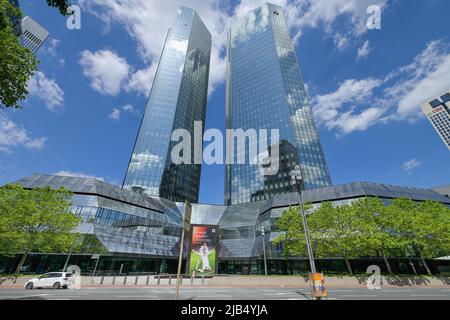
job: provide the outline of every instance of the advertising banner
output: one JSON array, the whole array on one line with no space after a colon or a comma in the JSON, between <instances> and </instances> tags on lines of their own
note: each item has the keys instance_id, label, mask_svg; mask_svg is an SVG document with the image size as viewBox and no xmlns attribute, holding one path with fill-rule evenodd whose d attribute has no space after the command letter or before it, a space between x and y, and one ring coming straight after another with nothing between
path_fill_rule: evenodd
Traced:
<instances>
[{"instance_id":1,"label":"advertising banner","mask_svg":"<svg viewBox=\"0 0 450 320\"><path fill-rule=\"evenodd\" d=\"M218 254L218 226L192 225L191 242L191 246L189 262L189 275L211 275L216 273L216 269Z\"/></svg>"}]
</instances>

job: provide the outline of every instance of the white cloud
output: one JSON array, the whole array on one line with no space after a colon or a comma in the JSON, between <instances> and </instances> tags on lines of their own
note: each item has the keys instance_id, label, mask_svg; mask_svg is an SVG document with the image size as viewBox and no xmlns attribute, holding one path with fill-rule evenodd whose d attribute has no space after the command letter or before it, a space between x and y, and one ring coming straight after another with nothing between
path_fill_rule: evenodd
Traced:
<instances>
[{"instance_id":1,"label":"white cloud","mask_svg":"<svg viewBox=\"0 0 450 320\"><path fill-rule=\"evenodd\" d=\"M85 178L94 179L102 181L105 181L105 178L96 176L90 175L80 172L61 171L59 171L52 174L58 176L74 177Z\"/></svg>"},{"instance_id":2,"label":"white cloud","mask_svg":"<svg viewBox=\"0 0 450 320\"><path fill-rule=\"evenodd\" d=\"M52 61L56 61L61 68L65 65L65 60L57 50L61 42L59 39L53 38L49 38L45 43L43 49L44 54L46 54Z\"/></svg>"},{"instance_id":3,"label":"white cloud","mask_svg":"<svg viewBox=\"0 0 450 320\"><path fill-rule=\"evenodd\" d=\"M395 120L401 120L414 121L421 117L420 105L424 102L447 91L450 81L450 46L440 41L431 41L423 51L416 56L411 64L399 68L382 79L369 78L360 80L350 79L341 83L335 91L313 97L311 101L318 123L323 125L330 130L337 129L339 133L350 133L358 130L362 131L379 122L385 123ZM378 96L374 91L379 90Z\"/></svg>"},{"instance_id":4,"label":"white cloud","mask_svg":"<svg viewBox=\"0 0 450 320\"><path fill-rule=\"evenodd\" d=\"M359 131L367 129L376 119L382 115L383 109L373 108L363 111L359 114L355 114L356 106L365 100L370 99L373 95L373 90L381 84L381 80L369 78L364 80L349 79L340 84L337 90L327 94L316 96L311 100L314 107L314 112L319 124L323 124L329 129L337 129L342 133L350 133L353 131ZM351 105L350 111L341 112L341 108L349 104Z\"/></svg>"},{"instance_id":5,"label":"white cloud","mask_svg":"<svg viewBox=\"0 0 450 320\"><path fill-rule=\"evenodd\" d=\"M29 132L24 128L22 126L18 125L11 120L5 116L0 114L0 152L12 153L12 147L22 146L28 149L32 149L39 150L43 148L45 143L47 139L46 137L39 138L35 138L31 137Z\"/></svg>"},{"instance_id":6,"label":"white cloud","mask_svg":"<svg viewBox=\"0 0 450 320\"><path fill-rule=\"evenodd\" d=\"M370 48L370 44L369 40L366 40L361 48L358 48L357 56L357 60L359 60L365 58L369 55L372 50L372 48Z\"/></svg>"},{"instance_id":7,"label":"white cloud","mask_svg":"<svg viewBox=\"0 0 450 320\"><path fill-rule=\"evenodd\" d=\"M132 74L129 80L124 89L128 92L134 91L140 94L147 96L149 95L150 90L156 71L157 67L157 63L152 63L146 68L138 70Z\"/></svg>"},{"instance_id":8,"label":"white cloud","mask_svg":"<svg viewBox=\"0 0 450 320\"><path fill-rule=\"evenodd\" d=\"M121 116L122 112L131 113L137 115L137 113L134 108L130 103L119 108L113 108L111 114L109 114L109 118L110 118L115 121L119 121L121 118Z\"/></svg>"},{"instance_id":9,"label":"white cloud","mask_svg":"<svg viewBox=\"0 0 450 320\"><path fill-rule=\"evenodd\" d=\"M122 108L123 111L128 112L134 112L134 109L133 105L129 104L125 105Z\"/></svg>"},{"instance_id":10,"label":"white cloud","mask_svg":"<svg viewBox=\"0 0 450 320\"><path fill-rule=\"evenodd\" d=\"M342 134L348 134L355 131L364 131L368 129L372 125L376 123L386 110L374 107L366 109L358 114L353 113L352 111L346 112L340 115L333 120L327 123L327 127L330 129L334 128L338 128Z\"/></svg>"},{"instance_id":11,"label":"white cloud","mask_svg":"<svg viewBox=\"0 0 450 320\"><path fill-rule=\"evenodd\" d=\"M119 56L113 50L101 50L96 52L92 52L88 50L84 50L81 54L81 57L79 61L83 69L83 74L90 80L90 84L92 88L102 94L107 95L115 96L119 94L128 77L130 71L130 67L125 59Z\"/></svg>"},{"instance_id":12,"label":"white cloud","mask_svg":"<svg viewBox=\"0 0 450 320\"><path fill-rule=\"evenodd\" d=\"M182 5L195 9L212 35L212 48L209 84L210 95L217 86L224 83L226 76L225 50L229 25L233 19L241 18L257 7L268 1L262 0L242 0L233 8L229 8L229 1L211 0L207 1L189 0L162 1L156 0L78 0L84 11L92 13L104 21L108 28L114 23L121 25L136 40L138 51L144 61L149 67L135 73L127 87L131 91L147 94L149 90L148 80L152 81L158 58L161 53L168 30L172 25L176 17L178 7ZM369 5L375 5L386 6L387 0L273 0L269 2L282 6L295 43L299 39L304 28L322 27L334 40L339 48L345 48L351 39L359 36L367 31L366 24L368 17L366 10ZM341 15L345 17L351 22L338 33L334 32L334 24Z\"/></svg>"},{"instance_id":13,"label":"white cloud","mask_svg":"<svg viewBox=\"0 0 450 320\"><path fill-rule=\"evenodd\" d=\"M114 119L112 120L119 121L120 119L121 111L119 109L115 108L113 108L113 110L111 114L110 113L109 118Z\"/></svg>"},{"instance_id":14,"label":"white cloud","mask_svg":"<svg viewBox=\"0 0 450 320\"><path fill-rule=\"evenodd\" d=\"M390 76L403 77L394 84L385 91L389 98L397 100L397 111L393 118L402 119L413 120L420 116L420 105L433 97L440 95L448 90L450 82L450 49L448 44L443 43L443 41L432 41L426 47L422 53L417 56L411 64L399 69L397 73Z\"/></svg>"},{"instance_id":15,"label":"white cloud","mask_svg":"<svg viewBox=\"0 0 450 320\"><path fill-rule=\"evenodd\" d=\"M301 26L315 27L322 25L326 31L327 30L332 33L334 23L338 17L347 15L351 22L351 26L349 30L347 30L348 34L354 36L359 36L367 31L366 22L369 17L367 14L367 8L371 5L377 5L383 8L387 6L387 0L314 0L300 0L293 2L298 4L304 11L298 23Z\"/></svg>"},{"instance_id":16,"label":"white cloud","mask_svg":"<svg viewBox=\"0 0 450 320\"><path fill-rule=\"evenodd\" d=\"M402 169L408 173L409 174L411 174L414 169L422 165L422 162L417 160L413 158L413 159L410 160L405 162L402 166Z\"/></svg>"},{"instance_id":17,"label":"white cloud","mask_svg":"<svg viewBox=\"0 0 450 320\"><path fill-rule=\"evenodd\" d=\"M349 43L350 39L346 36L345 36L340 33L337 33L333 35L333 39L337 49L342 50L346 49Z\"/></svg>"},{"instance_id":18,"label":"white cloud","mask_svg":"<svg viewBox=\"0 0 450 320\"><path fill-rule=\"evenodd\" d=\"M59 46L60 42L61 41L55 38L51 38L46 41L46 44L44 48L44 52L49 55L49 56L54 58L59 56L58 52L57 51L57 47Z\"/></svg>"},{"instance_id":19,"label":"white cloud","mask_svg":"<svg viewBox=\"0 0 450 320\"><path fill-rule=\"evenodd\" d=\"M29 92L29 96L38 98L43 101L48 109L52 111L58 111L60 107L62 107L64 100L64 92L59 86L54 79L47 78L45 74L41 71L37 71L33 76L27 83L27 88Z\"/></svg>"},{"instance_id":20,"label":"white cloud","mask_svg":"<svg viewBox=\"0 0 450 320\"><path fill-rule=\"evenodd\" d=\"M228 15L220 9L220 1L216 0L208 1L189 0L185 1L133 0L126 1L114 0L83 0L79 2L85 10L95 14L107 24L118 23L123 26L134 39L136 39L138 51L145 62L155 64L160 56L167 32L175 20L178 7L182 5L195 9L211 33L213 38L210 75L210 89L212 90L219 84L225 80L226 67L224 57L227 34ZM148 86L144 84L144 88L139 85L140 92L148 91ZM134 87L135 82L132 80L129 86ZM148 73L147 78L153 78Z\"/></svg>"}]
</instances>

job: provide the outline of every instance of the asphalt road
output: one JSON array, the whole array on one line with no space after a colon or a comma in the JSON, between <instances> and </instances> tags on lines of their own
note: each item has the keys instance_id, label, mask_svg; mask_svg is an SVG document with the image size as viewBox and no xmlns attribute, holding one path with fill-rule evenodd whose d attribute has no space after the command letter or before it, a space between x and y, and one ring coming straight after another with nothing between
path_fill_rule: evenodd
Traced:
<instances>
[{"instance_id":1,"label":"asphalt road","mask_svg":"<svg viewBox=\"0 0 450 320\"><path fill-rule=\"evenodd\" d=\"M85 288L80 290L70 289L62 290L48 289L36 290L14 289L0 289L0 300L10 299L14 300L18 299L23 300L173 300L174 296L174 288ZM187 300L310 300L310 293L308 289L278 288L182 288L180 291L180 299ZM383 289L379 290L357 289L328 289L329 300L450 300L450 289L434 288L403 288L401 289Z\"/></svg>"}]
</instances>

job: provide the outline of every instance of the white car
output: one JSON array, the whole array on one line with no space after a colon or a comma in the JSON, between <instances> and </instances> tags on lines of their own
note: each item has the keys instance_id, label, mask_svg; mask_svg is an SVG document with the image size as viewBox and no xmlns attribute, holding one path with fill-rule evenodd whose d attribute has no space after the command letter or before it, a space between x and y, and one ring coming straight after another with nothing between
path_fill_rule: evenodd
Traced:
<instances>
[{"instance_id":1,"label":"white car","mask_svg":"<svg viewBox=\"0 0 450 320\"><path fill-rule=\"evenodd\" d=\"M69 287L71 283L70 281L71 273L59 272L50 272L52 273L47 273L40 276L36 278L31 279L26 283L24 287L29 290L36 288L54 288L56 289L63 288L65 289Z\"/></svg>"}]
</instances>

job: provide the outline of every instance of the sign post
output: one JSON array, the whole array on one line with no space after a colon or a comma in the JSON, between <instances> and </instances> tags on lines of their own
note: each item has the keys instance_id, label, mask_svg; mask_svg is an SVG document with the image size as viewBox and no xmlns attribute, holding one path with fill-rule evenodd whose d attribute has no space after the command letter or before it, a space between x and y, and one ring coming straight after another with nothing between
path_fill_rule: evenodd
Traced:
<instances>
[{"instance_id":1,"label":"sign post","mask_svg":"<svg viewBox=\"0 0 450 320\"><path fill-rule=\"evenodd\" d=\"M184 242L185 234L189 231L190 227L191 220L192 206L190 202L186 200L185 205L184 211L183 226L182 233L180 243L180 251L178 265L177 276L176 285L175 300L178 300L179 295L180 279L182 263L183 254Z\"/></svg>"},{"instance_id":2,"label":"sign post","mask_svg":"<svg viewBox=\"0 0 450 320\"><path fill-rule=\"evenodd\" d=\"M92 260L96 260L95 266L94 269L92 276L92 286L94 283L94 279L95 275L98 265L100 258L100 254L93 254L91 258Z\"/></svg>"}]
</instances>

